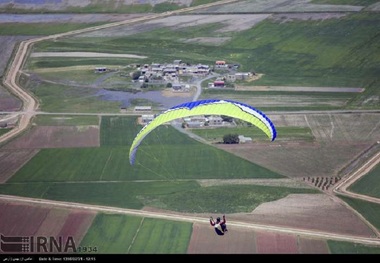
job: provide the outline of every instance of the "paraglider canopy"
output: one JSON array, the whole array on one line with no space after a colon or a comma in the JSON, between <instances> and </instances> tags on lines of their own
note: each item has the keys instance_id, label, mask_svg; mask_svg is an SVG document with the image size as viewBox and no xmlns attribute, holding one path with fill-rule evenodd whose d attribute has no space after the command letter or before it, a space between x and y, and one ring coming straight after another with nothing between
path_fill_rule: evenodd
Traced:
<instances>
[{"instance_id":1,"label":"paraglider canopy","mask_svg":"<svg viewBox=\"0 0 380 263\"><path fill-rule=\"evenodd\" d=\"M272 142L276 137L276 131L275 127L269 118L265 114L249 105L240 102L229 100L223 100L215 99L213 100L200 100L181 104L173 107L167 110L156 117L150 122L142 128L135 138L130 148L129 156L130 164L133 165L135 161L135 156L138 148L142 140L154 129L162 124L180 118L201 115L223 115L243 120L254 125L263 131Z\"/></svg>"}]
</instances>

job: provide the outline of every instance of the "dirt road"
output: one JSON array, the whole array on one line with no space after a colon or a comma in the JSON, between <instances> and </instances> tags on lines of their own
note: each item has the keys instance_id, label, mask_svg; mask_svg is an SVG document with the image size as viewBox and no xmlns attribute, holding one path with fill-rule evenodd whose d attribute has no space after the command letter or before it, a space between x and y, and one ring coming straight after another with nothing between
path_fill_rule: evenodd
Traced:
<instances>
[{"instance_id":1,"label":"dirt road","mask_svg":"<svg viewBox=\"0 0 380 263\"><path fill-rule=\"evenodd\" d=\"M173 213L164 213L140 210L126 209L113 207L92 205L69 202L54 201L50 200L22 197L4 195L0 195L1 200L34 204L65 208L76 208L100 212L107 212L124 214L169 220L184 221L194 223L209 224L208 220L203 217L180 215ZM317 238L329 239L334 240L354 242L371 245L380 245L380 238L368 238L337 234L310 230L311 231L285 227L251 223L235 221L229 220L229 226L258 230L262 230L274 232L293 234Z\"/></svg>"},{"instance_id":2,"label":"dirt road","mask_svg":"<svg viewBox=\"0 0 380 263\"><path fill-rule=\"evenodd\" d=\"M336 186L333 191L336 193L350 197L351 197L375 203L380 204L380 199L378 198L368 196L351 192L347 189L355 182L370 171L379 163L380 163L380 152L379 152L369 160L362 166L353 173L342 179ZM376 142L379 144L380 142Z\"/></svg>"}]
</instances>

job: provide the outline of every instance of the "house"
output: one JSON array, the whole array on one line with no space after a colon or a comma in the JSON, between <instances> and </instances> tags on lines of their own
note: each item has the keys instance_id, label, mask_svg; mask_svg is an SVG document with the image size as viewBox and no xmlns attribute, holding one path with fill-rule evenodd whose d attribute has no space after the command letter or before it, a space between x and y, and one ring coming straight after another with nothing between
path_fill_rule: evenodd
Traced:
<instances>
[{"instance_id":1,"label":"house","mask_svg":"<svg viewBox=\"0 0 380 263\"><path fill-rule=\"evenodd\" d=\"M252 77L252 73L248 72L237 72L239 73L235 73L235 75L236 79L243 80L247 79L251 77Z\"/></svg>"},{"instance_id":2,"label":"house","mask_svg":"<svg viewBox=\"0 0 380 263\"><path fill-rule=\"evenodd\" d=\"M197 121L188 121L190 122L186 122L187 127L190 128L199 128L203 126L203 122Z\"/></svg>"},{"instance_id":3,"label":"house","mask_svg":"<svg viewBox=\"0 0 380 263\"><path fill-rule=\"evenodd\" d=\"M218 126L223 125L223 118L222 118L219 116L210 116L208 119L209 126Z\"/></svg>"},{"instance_id":4,"label":"house","mask_svg":"<svg viewBox=\"0 0 380 263\"><path fill-rule=\"evenodd\" d=\"M230 74L226 76L225 77L226 81L231 82L235 82L237 78L236 79L236 75L232 75Z\"/></svg>"},{"instance_id":5,"label":"house","mask_svg":"<svg viewBox=\"0 0 380 263\"><path fill-rule=\"evenodd\" d=\"M215 64L217 66L226 66L226 62L224 61L216 61Z\"/></svg>"},{"instance_id":6,"label":"house","mask_svg":"<svg viewBox=\"0 0 380 263\"><path fill-rule=\"evenodd\" d=\"M151 111L151 106L136 106L134 109L134 111L138 112Z\"/></svg>"},{"instance_id":7,"label":"house","mask_svg":"<svg viewBox=\"0 0 380 263\"><path fill-rule=\"evenodd\" d=\"M214 84L214 87L224 87L225 83L223 80L215 80L213 84Z\"/></svg>"},{"instance_id":8,"label":"house","mask_svg":"<svg viewBox=\"0 0 380 263\"><path fill-rule=\"evenodd\" d=\"M184 121L187 122L201 122L203 123L207 121L207 118L205 116L201 115L195 115L197 116L192 116L184 118Z\"/></svg>"},{"instance_id":9,"label":"house","mask_svg":"<svg viewBox=\"0 0 380 263\"><path fill-rule=\"evenodd\" d=\"M172 86L172 90L175 92L179 92L183 90L182 84L178 83L173 83Z\"/></svg>"},{"instance_id":10,"label":"house","mask_svg":"<svg viewBox=\"0 0 380 263\"><path fill-rule=\"evenodd\" d=\"M96 72L94 73L102 73L107 72L107 68L105 67L96 67L94 71Z\"/></svg>"},{"instance_id":11,"label":"house","mask_svg":"<svg viewBox=\"0 0 380 263\"><path fill-rule=\"evenodd\" d=\"M148 123L152 121L155 117L155 115L142 115L141 117L141 121L144 123Z\"/></svg>"},{"instance_id":12,"label":"house","mask_svg":"<svg viewBox=\"0 0 380 263\"><path fill-rule=\"evenodd\" d=\"M243 135L238 135L239 141L239 143L247 143L252 142L252 138L250 137L246 137Z\"/></svg>"}]
</instances>

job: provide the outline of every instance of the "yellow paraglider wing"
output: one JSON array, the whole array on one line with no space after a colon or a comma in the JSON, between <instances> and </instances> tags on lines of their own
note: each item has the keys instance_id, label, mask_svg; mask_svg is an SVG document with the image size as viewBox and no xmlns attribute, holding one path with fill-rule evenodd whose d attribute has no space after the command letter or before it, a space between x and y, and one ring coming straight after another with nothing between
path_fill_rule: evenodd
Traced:
<instances>
[{"instance_id":1,"label":"yellow paraglider wing","mask_svg":"<svg viewBox=\"0 0 380 263\"><path fill-rule=\"evenodd\" d=\"M201 115L223 115L243 120L254 125L263 131L269 138L272 142L276 137L276 131L275 127L269 118L260 111L246 104L229 100L202 100L185 103L172 107L156 117L151 122L144 126L136 136L130 148L129 156L130 164L133 165L135 161L135 158L138 147L143 139L153 130L160 125L171 121L177 119L185 117Z\"/></svg>"}]
</instances>

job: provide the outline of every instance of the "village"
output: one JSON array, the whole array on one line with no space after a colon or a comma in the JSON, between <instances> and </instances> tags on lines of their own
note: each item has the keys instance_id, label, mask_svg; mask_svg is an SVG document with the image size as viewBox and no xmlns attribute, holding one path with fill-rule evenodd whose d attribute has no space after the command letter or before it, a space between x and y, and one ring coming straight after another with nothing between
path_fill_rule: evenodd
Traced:
<instances>
[{"instance_id":1,"label":"village","mask_svg":"<svg viewBox=\"0 0 380 263\"><path fill-rule=\"evenodd\" d=\"M139 65L141 64L132 64L137 69L130 74L133 82L136 82L144 84L166 84L166 86L171 88L173 92L189 92L190 85L181 81L181 77L202 78L214 72L220 72L213 82L208 83L208 88L223 88L227 87L228 83L233 83L238 80L248 80L257 74L254 72L236 72L240 65L236 64L229 64L221 60L216 62L212 66L201 64L192 65L181 60L175 60L171 63L166 63L162 64L153 62L150 64ZM95 67L95 73L104 73L110 70L106 67ZM147 86L141 85L142 89Z\"/></svg>"},{"instance_id":2,"label":"village","mask_svg":"<svg viewBox=\"0 0 380 263\"><path fill-rule=\"evenodd\" d=\"M181 77L203 78L218 71L214 81L208 83L207 88L226 88L227 83L233 83L237 80L246 80L256 75L254 72L236 72L240 65L235 64L229 64L224 61L216 61L214 65L212 66L202 64L192 65L182 62L182 60L174 60L173 63L167 64L151 63L153 64L135 65L139 74L137 81L141 83L158 83L165 84L173 93L182 92L190 92L190 84L181 82ZM227 119L222 116L190 116L180 120L182 129L208 128L223 127L235 127L236 125L233 119ZM139 113L146 113L148 114L143 114L138 118L138 122L142 125L145 125L152 121L158 114L152 114L152 106L134 106L134 112ZM252 138L239 135L239 143L251 142Z\"/></svg>"}]
</instances>

